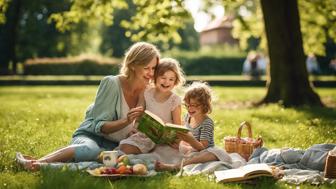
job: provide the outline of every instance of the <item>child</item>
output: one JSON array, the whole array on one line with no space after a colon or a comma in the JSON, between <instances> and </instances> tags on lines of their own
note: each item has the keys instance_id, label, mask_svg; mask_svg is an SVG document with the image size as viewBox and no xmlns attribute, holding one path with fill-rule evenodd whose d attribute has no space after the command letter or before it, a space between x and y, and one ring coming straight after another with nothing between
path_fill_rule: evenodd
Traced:
<instances>
[{"instance_id":1,"label":"child","mask_svg":"<svg viewBox=\"0 0 336 189\"><path fill-rule=\"evenodd\" d=\"M189 86L186 93L184 98L185 106L187 109L187 115L185 118L185 125L191 129L191 133L185 133L179 132L178 137L182 140L180 144L180 151L186 155L189 155L188 159L185 159L182 166L198 163L202 163L212 161L221 160L230 163L231 159L229 155L224 150L214 147L214 124L212 119L207 115L212 112L211 99L211 91L208 85L204 83L199 82L195 82L190 86ZM170 170L178 170L181 166L178 164L165 164L158 161L155 166L157 171ZM198 152L200 153L193 153Z\"/></svg>"},{"instance_id":2,"label":"child","mask_svg":"<svg viewBox=\"0 0 336 189\"><path fill-rule=\"evenodd\" d=\"M181 69L179 63L175 59L169 58L162 58L160 62L155 71L154 76L154 87L145 90L143 99L144 97L145 109L150 111L159 116L163 121L167 123L171 123L181 125L181 98L172 92L175 87L183 84L185 80ZM150 140L144 133L139 132L132 135L128 138L121 141L120 144L120 150L127 154L132 154L147 153L155 147L155 143Z\"/></svg>"}]
</instances>

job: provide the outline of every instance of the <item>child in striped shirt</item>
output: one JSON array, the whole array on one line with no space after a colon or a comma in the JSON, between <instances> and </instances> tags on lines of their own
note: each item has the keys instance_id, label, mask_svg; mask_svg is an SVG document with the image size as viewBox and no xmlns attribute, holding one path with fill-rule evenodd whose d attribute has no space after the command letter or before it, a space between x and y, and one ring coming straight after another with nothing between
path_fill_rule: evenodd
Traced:
<instances>
[{"instance_id":1,"label":"child in striped shirt","mask_svg":"<svg viewBox=\"0 0 336 189\"><path fill-rule=\"evenodd\" d=\"M181 140L179 148L182 153L187 157L183 162L183 166L191 164L199 163L203 163L211 161L219 161L217 160L225 161L231 164L231 159L225 150L214 147L214 123L212 119L207 115L212 111L211 100L211 90L209 86L205 83L199 82L195 82L190 86L188 87L185 95L183 99L187 110L187 115L185 119L185 125L191 129L191 133L187 133L179 132L178 136ZM160 162L156 162L155 167L157 171L174 170L178 170L181 166L178 164L167 164Z\"/></svg>"}]
</instances>

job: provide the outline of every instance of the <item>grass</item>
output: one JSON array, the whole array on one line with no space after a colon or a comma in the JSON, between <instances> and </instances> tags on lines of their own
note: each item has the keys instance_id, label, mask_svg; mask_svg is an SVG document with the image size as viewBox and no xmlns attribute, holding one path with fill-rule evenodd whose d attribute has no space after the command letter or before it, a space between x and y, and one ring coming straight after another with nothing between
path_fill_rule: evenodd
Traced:
<instances>
[{"instance_id":1,"label":"grass","mask_svg":"<svg viewBox=\"0 0 336 189\"><path fill-rule=\"evenodd\" d=\"M196 176L179 178L167 173L146 179L135 178L112 181L93 178L84 173L65 171L67 170L55 171L47 170L35 173L25 172L14 163L15 152L18 151L39 157L60 147L67 145L71 139L71 135L83 119L86 107L93 101L97 87L93 86L21 86L12 87L0 87L0 134L0 188L113 188L238 188L288 188L292 186L269 180L263 180L255 186L236 184L218 184L204 176ZM235 135L240 122L247 120L252 123L254 136L261 135L265 142L265 146L269 148L293 147L305 149L316 143L336 143L336 89L332 88L326 89L320 88L316 90L321 97L331 108L310 108L306 107L285 109L277 104L253 108L249 107L251 101L259 99L265 94L264 88L214 87L215 100L213 112L211 116L216 122L215 135L215 141L218 146L223 146L222 140L224 136ZM331 188L335 185L323 185L322 188ZM311 185L302 185L301 188L311 188Z\"/></svg>"}]
</instances>

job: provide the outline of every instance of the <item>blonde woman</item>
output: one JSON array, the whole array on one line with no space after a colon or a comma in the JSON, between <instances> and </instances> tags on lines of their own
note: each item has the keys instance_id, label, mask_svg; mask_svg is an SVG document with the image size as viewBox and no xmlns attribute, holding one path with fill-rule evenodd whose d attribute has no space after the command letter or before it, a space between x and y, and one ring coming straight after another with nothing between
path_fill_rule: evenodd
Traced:
<instances>
[{"instance_id":1,"label":"blonde woman","mask_svg":"<svg viewBox=\"0 0 336 189\"><path fill-rule=\"evenodd\" d=\"M96 160L99 153L104 150L111 150L118 146L120 141L128 137L132 131L133 121L137 119L142 113L144 108L142 106L138 106L140 97L154 75L154 72L159 62L160 54L158 50L154 45L144 42L138 42L131 46L126 53L119 75L115 76L108 76L103 78L99 86L95 100L93 104L89 106L86 112L85 120L81 123L80 127L75 131L70 145L53 152L39 159L29 158L18 152L16 156L17 162L25 168L29 170L38 170L41 164L53 162L62 162L75 161L75 162Z\"/></svg>"}]
</instances>

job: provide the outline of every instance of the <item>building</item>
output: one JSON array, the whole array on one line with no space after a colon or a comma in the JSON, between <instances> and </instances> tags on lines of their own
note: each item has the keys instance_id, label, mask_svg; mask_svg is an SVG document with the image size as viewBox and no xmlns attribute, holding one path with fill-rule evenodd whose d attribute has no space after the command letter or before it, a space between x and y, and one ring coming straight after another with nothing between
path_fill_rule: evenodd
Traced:
<instances>
[{"instance_id":1,"label":"building","mask_svg":"<svg viewBox=\"0 0 336 189\"><path fill-rule=\"evenodd\" d=\"M223 44L227 44L234 45L238 44L238 40L233 38L231 34L232 27L233 16L223 16L225 17L217 18L208 24L200 33L200 42L201 46L212 45Z\"/></svg>"}]
</instances>

